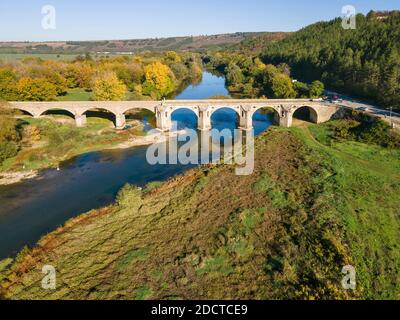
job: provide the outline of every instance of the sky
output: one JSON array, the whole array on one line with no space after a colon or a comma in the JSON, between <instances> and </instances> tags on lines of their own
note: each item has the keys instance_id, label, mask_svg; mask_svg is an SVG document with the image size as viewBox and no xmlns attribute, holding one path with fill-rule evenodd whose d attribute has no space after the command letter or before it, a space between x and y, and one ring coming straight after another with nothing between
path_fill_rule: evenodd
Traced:
<instances>
[{"instance_id":1,"label":"sky","mask_svg":"<svg viewBox=\"0 0 400 320\"><path fill-rule=\"evenodd\" d=\"M123 39L157 38L175 36L206 35L224 33L259 31L295 31L312 23L323 20L328 20L340 16L344 5L353 5L359 13L368 13L371 9L378 10L400 9L400 0L278 0L0 0L0 41L106 40ZM44 19L48 27L51 20L45 19L47 14L42 14L42 7L51 4L55 9L55 29L49 28L44 29L42 23Z\"/></svg>"}]
</instances>

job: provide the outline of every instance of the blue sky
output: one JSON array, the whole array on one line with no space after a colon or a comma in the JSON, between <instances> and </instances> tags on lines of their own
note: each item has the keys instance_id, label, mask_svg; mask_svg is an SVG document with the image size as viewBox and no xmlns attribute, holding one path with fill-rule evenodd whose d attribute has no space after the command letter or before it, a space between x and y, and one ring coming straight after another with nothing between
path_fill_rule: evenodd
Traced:
<instances>
[{"instance_id":1,"label":"blue sky","mask_svg":"<svg viewBox=\"0 0 400 320\"><path fill-rule=\"evenodd\" d=\"M379 10L400 9L400 0L318 0L200 0L62 0L0 0L0 41L88 40L111 39L126 39L226 33L248 31L295 31L311 23L322 20L327 20L341 15L341 7L350 4L356 6L357 12L366 13L371 9ZM43 16L41 10L43 5L53 5L56 10L56 20L57 26L55 30L43 30L41 24Z\"/></svg>"}]
</instances>

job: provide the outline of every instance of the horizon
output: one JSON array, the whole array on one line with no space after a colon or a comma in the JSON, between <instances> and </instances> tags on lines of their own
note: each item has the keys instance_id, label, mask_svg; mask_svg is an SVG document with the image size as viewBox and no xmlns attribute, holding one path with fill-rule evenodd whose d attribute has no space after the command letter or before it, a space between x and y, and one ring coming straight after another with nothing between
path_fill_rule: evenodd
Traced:
<instances>
[{"instance_id":1,"label":"horizon","mask_svg":"<svg viewBox=\"0 0 400 320\"><path fill-rule=\"evenodd\" d=\"M48 1L38 0L22 0L17 3L9 0L5 0L0 3L0 29L7 30L7 35L0 35L0 42L47 42L121 40L168 38L256 32L295 32L311 24L321 21L328 21L341 16L343 6L349 4L340 0L335 0L328 3L316 3L310 0L304 1L300 6L296 0L291 0L280 3L269 1L249 0L245 5L236 0L227 2L223 1L216 3L210 0L188 3L182 0L174 0L167 3L160 0L152 0L145 3L132 2L117 0L110 4L103 0L98 1L94 4L89 2L82 3L72 0L67 3L57 0ZM376 0L353 0L351 4L355 7L357 13L367 14L370 10L381 11L400 9L397 1L389 0L382 3ZM46 14L42 12L43 6L53 6L55 10L55 28L45 30L42 26L42 22ZM284 16L278 14L284 11Z\"/></svg>"},{"instance_id":2,"label":"horizon","mask_svg":"<svg viewBox=\"0 0 400 320\"><path fill-rule=\"evenodd\" d=\"M140 40L166 39L173 38L203 37L206 37L223 35L242 34L254 34L261 33L259 34L272 33L293 33L297 31L237 31L235 32L228 33L210 34L188 35L175 36L161 37L137 38L129 38L107 39L95 39L75 40L71 39L63 40L50 40L38 41L20 40L0 41L0 43L55 43L59 42L60 43L73 41L77 42L81 42L116 41Z\"/></svg>"}]
</instances>

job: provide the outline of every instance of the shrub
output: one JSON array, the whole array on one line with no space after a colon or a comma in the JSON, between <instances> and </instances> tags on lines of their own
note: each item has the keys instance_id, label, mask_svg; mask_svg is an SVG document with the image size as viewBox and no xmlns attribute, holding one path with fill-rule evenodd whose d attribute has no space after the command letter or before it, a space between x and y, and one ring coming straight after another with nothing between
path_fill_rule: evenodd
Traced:
<instances>
[{"instance_id":1,"label":"shrub","mask_svg":"<svg viewBox=\"0 0 400 320\"><path fill-rule=\"evenodd\" d=\"M133 210L138 210L142 203L142 193L140 189L139 189L135 186L128 184L127 184L118 192L116 200L117 205L121 208L130 208Z\"/></svg>"},{"instance_id":2,"label":"shrub","mask_svg":"<svg viewBox=\"0 0 400 320\"><path fill-rule=\"evenodd\" d=\"M18 150L18 147L16 143L12 141L4 141L0 143L0 163L4 162L7 159L13 157L17 154Z\"/></svg>"},{"instance_id":3,"label":"shrub","mask_svg":"<svg viewBox=\"0 0 400 320\"><path fill-rule=\"evenodd\" d=\"M4 162L3 161L16 155L18 151L18 144L21 138L20 134L17 128L17 121L12 117L12 113L7 109L0 106L0 163Z\"/></svg>"}]
</instances>

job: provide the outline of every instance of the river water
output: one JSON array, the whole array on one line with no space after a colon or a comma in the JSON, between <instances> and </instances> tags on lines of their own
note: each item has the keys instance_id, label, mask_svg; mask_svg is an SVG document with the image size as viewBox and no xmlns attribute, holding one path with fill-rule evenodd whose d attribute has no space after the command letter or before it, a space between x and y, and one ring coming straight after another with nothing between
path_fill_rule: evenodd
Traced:
<instances>
[{"instance_id":1,"label":"river water","mask_svg":"<svg viewBox=\"0 0 400 320\"><path fill-rule=\"evenodd\" d=\"M113 202L118 191L127 183L142 186L155 181L162 181L181 173L193 167L193 165L150 165L146 160L147 146L129 149L95 152L82 155L62 163L59 171L53 170L45 170L37 178L13 185L7 186L0 186L0 259L13 256L26 245L32 246L44 235L54 230L65 223L69 219L93 209L105 206ZM225 79L205 71L202 80L199 84L187 87L176 99L204 99L213 96L229 95L225 85ZM213 127L219 129L236 129L236 115L234 111L229 109L221 109L214 114L212 120ZM180 110L173 113L172 119L178 122L178 128L196 128L196 117L190 110ZM271 125L271 117L258 112L254 117L255 135L261 133Z\"/></svg>"}]
</instances>

